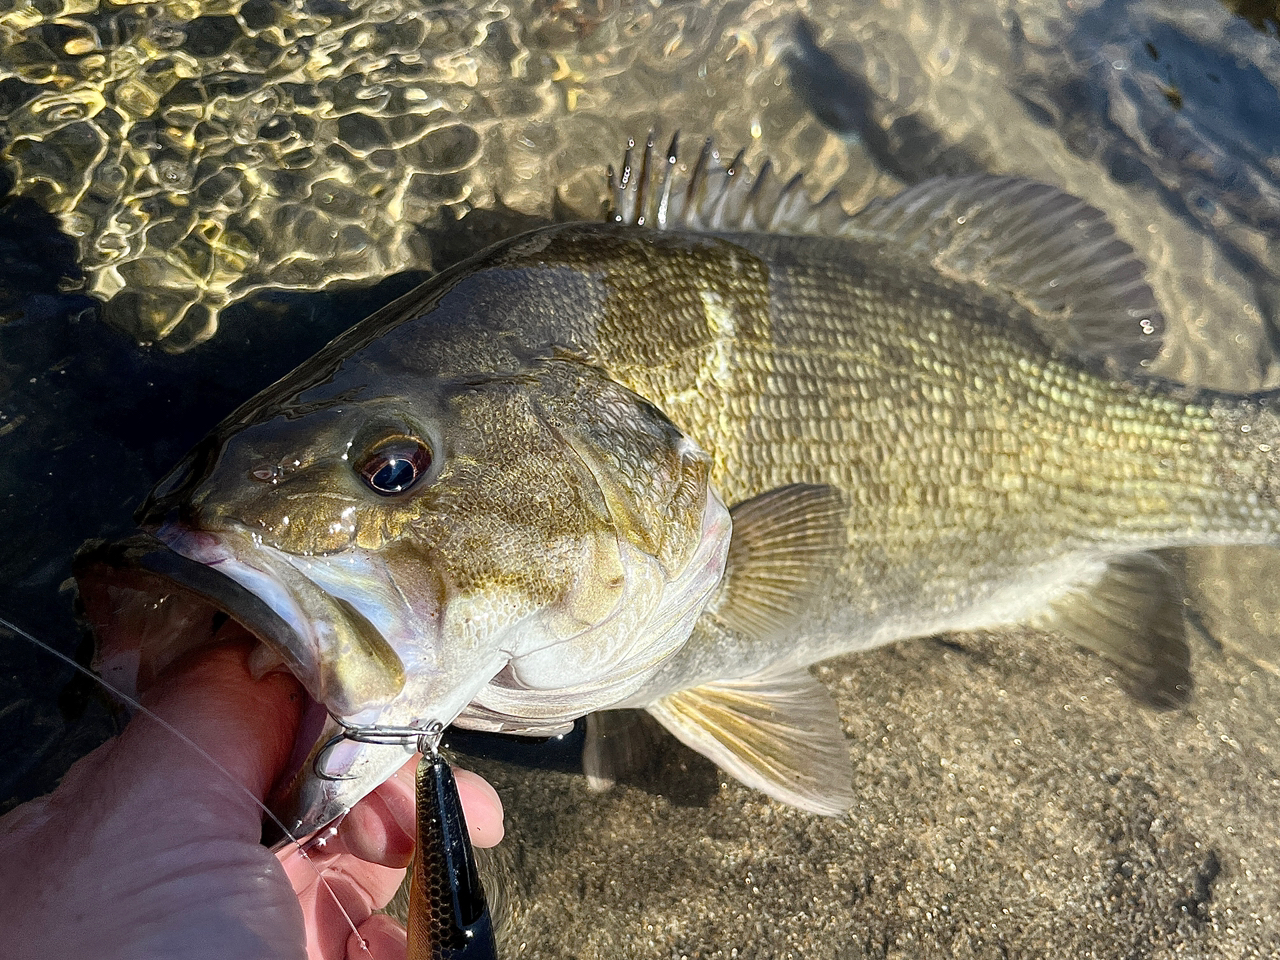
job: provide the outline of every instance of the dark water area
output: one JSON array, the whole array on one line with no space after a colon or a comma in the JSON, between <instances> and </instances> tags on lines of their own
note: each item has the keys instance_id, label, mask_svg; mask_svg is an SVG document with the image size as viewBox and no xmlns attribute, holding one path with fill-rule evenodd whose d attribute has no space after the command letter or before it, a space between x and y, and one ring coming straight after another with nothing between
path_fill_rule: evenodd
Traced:
<instances>
[{"instance_id":1,"label":"dark water area","mask_svg":"<svg viewBox=\"0 0 1280 960\"><path fill-rule=\"evenodd\" d=\"M1280 5L1266 0L1224 0L1224 5L1247 21L1257 29L1269 32L1273 35L1280 34Z\"/></svg>"}]
</instances>

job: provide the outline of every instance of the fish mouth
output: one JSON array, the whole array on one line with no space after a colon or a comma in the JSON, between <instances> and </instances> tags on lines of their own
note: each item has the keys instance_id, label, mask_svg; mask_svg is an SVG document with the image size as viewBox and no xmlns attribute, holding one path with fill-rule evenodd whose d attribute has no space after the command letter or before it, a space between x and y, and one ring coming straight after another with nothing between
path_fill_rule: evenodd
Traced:
<instances>
[{"instance_id":1,"label":"fish mouth","mask_svg":"<svg viewBox=\"0 0 1280 960\"><path fill-rule=\"evenodd\" d=\"M176 661L197 647L227 639L227 623L232 622L259 642L249 659L255 677L285 669L299 680L308 697L288 766L266 797L274 822L264 827L264 842L279 847L328 826L398 769L415 752L415 743L372 745L337 741L345 726L387 725L396 719L395 703L405 681L404 665L372 621L391 619L389 614L334 597L278 559L248 550L236 537L192 532L174 527L112 543L97 541L82 546L73 563L80 613L98 641L93 666L112 688L134 699Z\"/></svg>"},{"instance_id":2,"label":"fish mouth","mask_svg":"<svg viewBox=\"0 0 1280 960\"><path fill-rule=\"evenodd\" d=\"M362 556L337 575L313 558L293 556L266 546L253 535L237 531L210 533L167 522L156 531L155 537L177 555L206 568L213 575L236 583L259 602L249 601L225 585L215 599L234 597L238 607L251 617L250 630L262 615L274 626L261 637L266 647L255 652L254 670L260 675L283 663L294 674L313 697L356 724L374 719L363 715L387 705L404 687L404 665L388 637L394 637L404 619L403 602L375 557Z\"/></svg>"}]
</instances>

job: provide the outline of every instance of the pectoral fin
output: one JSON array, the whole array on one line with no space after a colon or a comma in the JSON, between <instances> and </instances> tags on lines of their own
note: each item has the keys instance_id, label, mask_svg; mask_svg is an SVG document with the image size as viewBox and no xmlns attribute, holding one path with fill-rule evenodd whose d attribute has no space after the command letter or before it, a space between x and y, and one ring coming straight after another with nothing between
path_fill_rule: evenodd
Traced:
<instances>
[{"instance_id":1,"label":"pectoral fin","mask_svg":"<svg viewBox=\"0 0 1280 960\"><path fill-rule=\"evenodd\" d=\"M1137 699L1157 709L1172 709L1185 705L1191 693L1190 654L1186 639L1181 592L1176 577L1163 561L1151 554L1141 553L1122 557L1109 563L1100 580L1075 586L1052 603L1049 611L1037 620L1036 624L1061 631L1079 644L1106 657L1122 671L1126 687Z\"/></svg>"},{"instance_id":2,"label":"pectoral fin","mask_svg":"<svg viewBox=\"0 0 1280 960\"><path fill-rule=\"evenodd\" d=\"M675 689L697 676L707 677L707 663L741 662L743 672L759 669L760 652L776 651L797 618L839 568L845 545L845 507L840 492L831 486L800 484L778 487L732 508L732 532L721 589L686 645L668 661L650 689ZM744 679L716 681L663 696L644 708L678 739L745 783L784 803L825 815L842 816L853 801L848 750L836 707L826 689L802 669L792 673L758 673ZM608 712L590 717L583 764L593 789L607 789L623 773L641 763L653 752L642 726L627 721L625 714ZM725 654L736 649L742 657Z\"/></svg>"},{"instance_id":3,"label":"pectoral fin","mask_svg":"<svg viewBox=\"0 0 1280 960\"><path fill-rule=\"evenodd\" d=\"M843 816L854 801L849 754L836 706L826 689L805 670L787 675L718 682L668 695L647 708L649 713L686 745L708 757L739 780L780 801L822 815Z\"/></svg>"},{"instance_id":4,"label":"pectoral fin","mask_svg":"<svg viewBox=\"0 0 1280 960\"><path fill-rule=\"evenodd\" d=\"M775 488L731 508L732 532L721 589L711 612L733 631L766 641L781 636L838 566L845 544L844 518L846 509L839 491L832 486L799 484Z\"/></svg>"}]
</instances>

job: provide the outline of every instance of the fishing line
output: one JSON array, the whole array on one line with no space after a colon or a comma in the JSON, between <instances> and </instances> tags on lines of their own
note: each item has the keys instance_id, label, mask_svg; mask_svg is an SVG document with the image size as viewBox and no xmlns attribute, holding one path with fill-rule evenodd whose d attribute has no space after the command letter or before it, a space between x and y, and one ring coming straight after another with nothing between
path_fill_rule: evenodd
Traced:
<instances>
[{"instance_id":1,"label":"fishing line","mask_svg":"<svg viewBox=\"0 0 1280 960\"><path fill-rule=\"evenodd\" d=\"M319 882L331 897L364 950L368 954L368 948L355 923L338 898L336 893L307 852L306 847L265 804L254 795L247 787L235 780L225 768L206 751L178 729L148 709L135 699L113 687L109 682L4 617L0 615L0 625L16 635L28 640L82 674L97 682L133 709L145 714L186 745L215 768L267 815L281 830L315 874ZM325 841L322 837L317 843L322 846Z\"/></svg>"}]
</instances>

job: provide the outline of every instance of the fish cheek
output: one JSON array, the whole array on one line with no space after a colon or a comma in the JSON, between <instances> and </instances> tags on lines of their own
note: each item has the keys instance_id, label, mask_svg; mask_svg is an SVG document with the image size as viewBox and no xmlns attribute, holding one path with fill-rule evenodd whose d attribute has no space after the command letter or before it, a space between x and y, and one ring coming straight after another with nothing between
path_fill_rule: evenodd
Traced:
<instances>
[{"instance_id":1,"label":"fish cheek","mask_svg":"<svg viewBox=\"0 0 1280 960\"><path fill-rule=\"evenodd\" d=\"M387 565L411 605L433 606L440 614L441 661L491 656L511 657L582 631L584 619L594 623L614 607L623 574L617 560L617 539L563 475L541 479L557 491L553 498L504 496L494 484L481 491L461 492L446 505L438 502L387 554ZM584 576L616 582L602 591L580 589ZM445 671L455 667L453 662L441 662Z\"/></svg>"},{"instance_id":2,"label":"fish cheek","mask_svg":"<svg viewBox=\"0 0 1280 960\"><path fill-rule=\"evenodd\" d=\"M448 600L449 589L441 570L439 560L411 536L386 543L382 551L383 561L387 574L404 601L408 616L412 617L416 635L436 638L440 635L439 625Z\"/></svg>"},{"instance_id":3,"label":"fish cheek","mask_svg":"<svg viewBox=\"0 0 1280 960\"><path fill-rule=\"evenodd\" d=\"M407 498L380 525L395 541L396 584L414 604L432 590L439 616L442 669L455 669L455 661L514 656L575 634L606 617L618 603L623 575L617 556L619 532L594 477L536 411L522 383L496 382L474 385L452 398L449 453L438 476L419 494ZM410 580L425 577L420 586L408 587Z\"/></svg>"}]
</instances>

